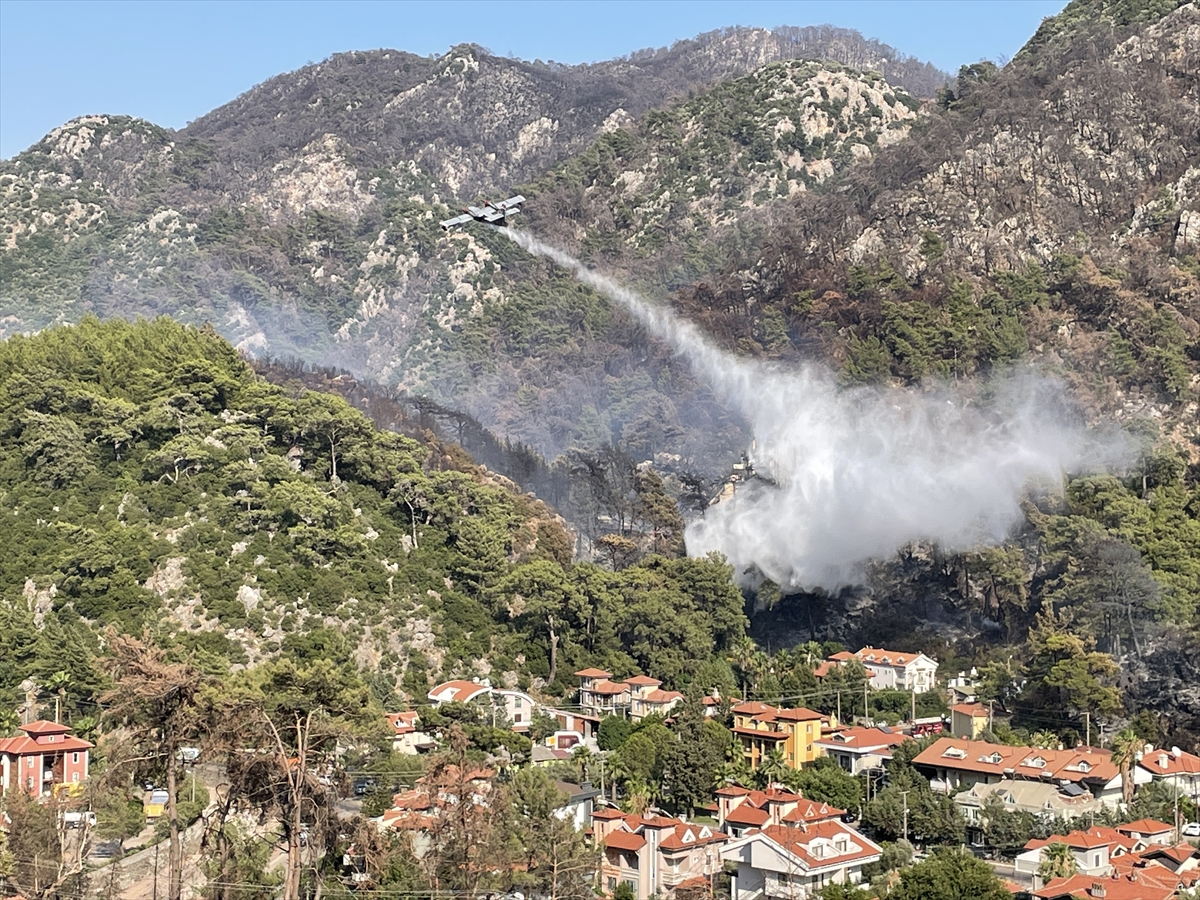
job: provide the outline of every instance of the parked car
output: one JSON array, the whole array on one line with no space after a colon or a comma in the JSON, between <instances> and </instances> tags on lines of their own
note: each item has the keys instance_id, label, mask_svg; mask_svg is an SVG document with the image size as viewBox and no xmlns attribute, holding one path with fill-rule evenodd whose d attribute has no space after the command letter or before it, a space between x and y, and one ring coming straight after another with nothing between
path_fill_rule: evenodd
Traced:
<instances>
[{"instance_id":1,"label":"parked car","mask_svg":"<svg viewBox=\"0 0 1200 900\"><path fill-rule=\"evenodd\" d=\"M374 790L376 784L374 779L368 778L355 778L353 789L355 796L362 797Z\"/></svg>"},{"instance_id":2,"label":"parked car","mask_svg":"<svg viewBox=\"0 0 1200 900\"><path fill-rule=\"evenodd\" d=\"M1182 830L1182 834L1187 837L1200 837L1200 822L1192 822L1185 825Z\"/></svg>"}]
</instances>

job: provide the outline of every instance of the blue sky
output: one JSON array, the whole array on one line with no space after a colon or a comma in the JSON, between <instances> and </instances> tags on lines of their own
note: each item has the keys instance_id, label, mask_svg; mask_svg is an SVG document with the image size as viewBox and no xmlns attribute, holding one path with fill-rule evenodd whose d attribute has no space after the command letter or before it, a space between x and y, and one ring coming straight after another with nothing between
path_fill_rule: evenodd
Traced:
<instances>
[{"instance_id":1,"label":"blue sky","mask_svg":"<svg viewBox=\"0 0 1200 900\"><path fill-rule=\"evenodd\" d=\"M129 114L177 129L269 77L341 51L384 47L435 55L458 43L476 42L501 55L575 63L607 59L646 47L659 47L717 27L833 24L854 29L952 72L963 63L1011 57L1044 18L1060 11L1066 0L776 0L640 2L527 2L365 2L349 0L342 2L133 2L0 0L0 157L9 158L67 119L86 113Z\"/></svg>"}]
</instances>

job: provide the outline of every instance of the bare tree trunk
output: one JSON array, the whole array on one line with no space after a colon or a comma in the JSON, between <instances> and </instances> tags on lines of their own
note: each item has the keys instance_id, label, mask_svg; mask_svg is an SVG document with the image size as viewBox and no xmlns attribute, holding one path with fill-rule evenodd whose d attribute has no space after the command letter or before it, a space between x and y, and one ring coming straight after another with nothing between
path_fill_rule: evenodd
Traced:
<instances>
[{"instance_id":1,"label":"bare tree trunk","mask_svg":"<svg viewBox=\"0 0 1200 900\"><path fill-rule=\"evenodd\" d=\"M552 615L547 615L550 644L550 665L548 679L548 683L553 684L556 676L558 636L556 632Z\"/></svg>"}]
</instances>

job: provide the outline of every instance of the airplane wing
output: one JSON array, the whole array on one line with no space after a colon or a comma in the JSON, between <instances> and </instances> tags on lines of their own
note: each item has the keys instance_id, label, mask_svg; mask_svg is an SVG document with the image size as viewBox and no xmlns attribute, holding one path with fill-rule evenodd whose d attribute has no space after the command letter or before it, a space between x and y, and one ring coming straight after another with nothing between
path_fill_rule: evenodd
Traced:
<instances>
[{"instance_id":1,"label":"airplane wing","mask_svg":"<svg viewBox=\"0 0 1200 900\"><path fill-rule=\"evenodd\" d=\"M442 229L445 230L473 221L474 217L468 214L464 214L439 222Z\"/></svg>"},{"instance_id":2,"label":"airplane wing","mask_svg":"<svg viewBox=\"0 0 1200 900\"><path fill-rule=\"evenodd\" d=\"M526 198L520 194L495 204L496 209L516 211L519 206L525 202Z\"/></svg>"}]
</instances>

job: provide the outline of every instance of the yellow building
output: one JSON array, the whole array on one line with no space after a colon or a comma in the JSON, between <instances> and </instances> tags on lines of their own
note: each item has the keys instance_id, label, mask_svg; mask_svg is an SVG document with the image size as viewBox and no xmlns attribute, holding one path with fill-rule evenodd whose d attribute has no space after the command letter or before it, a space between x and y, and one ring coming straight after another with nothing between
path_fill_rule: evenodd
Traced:
<instances>
[{"instance_id":1,"label":"yellow building","mask_svg":"<svg viewBox=\"0 0 1200 900\"><path fill-rule=\"evenodd\" d=\"M791 709L777 708L765 703L750 700L733 707L734 726L732 730L742 746L745 758L752 768L758 768L762 760L774 749L781 749L787 766L798 769L817 758L823 751L814 745L822 738L822 714L806 708Z\"/></svg>"},{"instance_id":2,"label":"yellow building","mask_svg":"<svg viewBox=\"0 0 1200 900\"><path fill-rule=\"evenodd\" d=\"M951 732L955 737L974 740L979 738L988 725L989 717L989 712L988 708L978 703L957 704L951 708Z\"/></svg>"}]
</instances>

